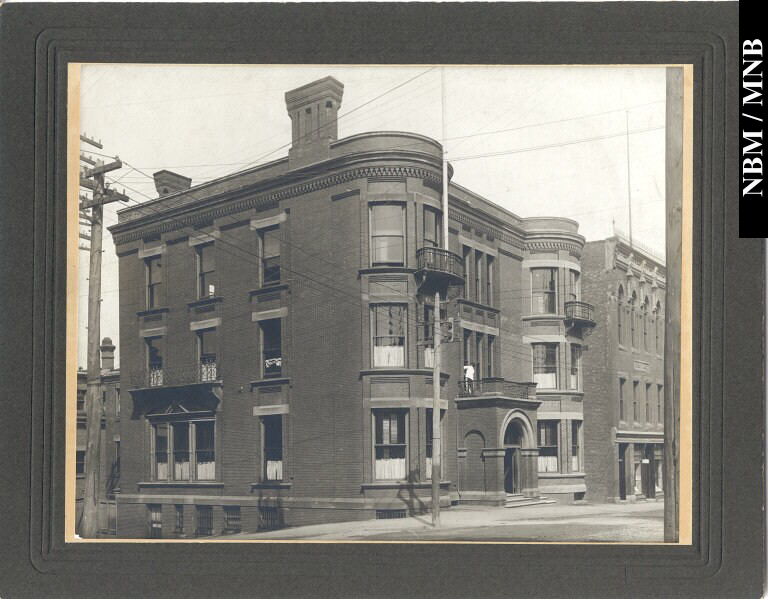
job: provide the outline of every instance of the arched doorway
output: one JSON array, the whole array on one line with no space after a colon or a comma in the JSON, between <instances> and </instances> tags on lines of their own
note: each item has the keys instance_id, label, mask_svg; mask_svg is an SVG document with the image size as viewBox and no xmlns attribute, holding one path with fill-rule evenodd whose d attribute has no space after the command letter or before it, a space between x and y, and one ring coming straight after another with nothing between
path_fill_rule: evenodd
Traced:
<instances>
[{"instance_id":1,"label":"arched doorway","mask_svg":"<svg viewBox=\"0 0 768 599\"><path fill-rule=\"evenodd\" d=\"M516 419L511 419L507 425L505 430L503 439L505 452L504 459L504 489L506 493L521 493L520 474L520 451L523 446L525 432L520 421Z\"/></svg>"}]
</instances>

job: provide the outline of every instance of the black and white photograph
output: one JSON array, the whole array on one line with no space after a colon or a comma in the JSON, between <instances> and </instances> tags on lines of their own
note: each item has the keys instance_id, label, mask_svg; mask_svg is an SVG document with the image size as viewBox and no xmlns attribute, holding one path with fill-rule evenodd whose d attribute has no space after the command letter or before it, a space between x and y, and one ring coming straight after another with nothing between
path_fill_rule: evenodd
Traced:
<instances>
[{"instance_id":1,"label":"black and white photograph","mask_svg":"<svg viewBox=\"0 0 768 599\"><path fill-rule=\"evenodd\" d=\"M494 66L418 65L228 65L87 63L70 65L69 97L68 330L66 464L67 540L359 542L691 543L691 296L690 229L691 70L684 65ZM667 262L682 263L682 276L667 277Z\"/></svg>"}]
</instances>

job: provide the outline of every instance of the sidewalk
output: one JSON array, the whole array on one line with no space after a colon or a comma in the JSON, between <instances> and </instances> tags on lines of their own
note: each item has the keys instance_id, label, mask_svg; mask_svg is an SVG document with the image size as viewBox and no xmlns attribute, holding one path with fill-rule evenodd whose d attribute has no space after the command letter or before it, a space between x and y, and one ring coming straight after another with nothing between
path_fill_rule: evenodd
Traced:
<instances>
[{"instance_id":1,"label":"sidewalk","mask_svg":"<svg viewBox=\"0 0 768 599\"><path fill-rule=\"evenodd\" d=\"M377 541L425 541L444 540L467 541L510 541L613 542L663 542L663 501L629 504L554 504L514 508L494 507L457 506L441 511L441 527L435 530L431 524L431 514L426 514L401 519L369 520L305 526L258 533L243 533L219 538L231 540L249 540Z\"/></svg>"}]
</instances>

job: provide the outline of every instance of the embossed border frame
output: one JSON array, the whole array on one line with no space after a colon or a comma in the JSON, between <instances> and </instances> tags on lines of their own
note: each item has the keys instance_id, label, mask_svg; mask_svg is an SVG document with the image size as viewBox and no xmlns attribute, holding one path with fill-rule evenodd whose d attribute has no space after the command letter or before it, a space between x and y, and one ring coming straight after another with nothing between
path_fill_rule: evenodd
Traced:
<instances>
[{"instance_id":1,"label":"embossed border frame","mask_svg":"<svg viewBox=\"0 0 768 599\"><path fill-rule=\"evenodd\" d=\"M524 596L758 596L763 569L761 447L764 400L762 384L762 242L738 239L738 6L734 3L629 3L505 4L100 5L96 4L5 5L0 8L0 42L3 52L0 174L4 181L3 263L10 285L3 296L13 350L6 361L6 422L16 425L13 438L2 434L3 455L16 458L3 466L1 482L7 496L2 554L16 573L0 582L0 594L39 596L144 595L185 596L272 594L278 596L495 596L517 592ZM64 544L63 537L64 408L64 300L66 286L65 167L67 62L114 62L568 64L694 64L693 373L693 542L692 546L490 545L204 544Z\"/></svg>"}]
</instances>

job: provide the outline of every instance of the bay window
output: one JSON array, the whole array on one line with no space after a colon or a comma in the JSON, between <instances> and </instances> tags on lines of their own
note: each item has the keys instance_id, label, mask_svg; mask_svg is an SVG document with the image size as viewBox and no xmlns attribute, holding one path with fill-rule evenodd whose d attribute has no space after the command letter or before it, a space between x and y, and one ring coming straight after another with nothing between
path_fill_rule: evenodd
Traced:
<instances>
[{"instance_id":1,"label":"bay window","mask_svg":"<svg viewBox=\"0 0 768 599\"><path fill-rule=\"evenodd\" d=\"M393 204L383 203L381 204L371 204L370 209L370 242L371 266L404 266L405 262L405 208L403 204Z\"/></svg>"},{"instance_id":2,"label":"bay window","mask_svg":"<svg viewBox=\"0 0 768 599\"><path fill-rule=\"evenodd\" d=\"M580 365L582 348L578 345L572 344L570 347L570 365L569 388L575 390L581 389L581 384Z\"/></svg>"},{"instance_id":3,"label":"bay window","mask_svg":"<svg viewBox=\"0 0 768 599\"><path fill-rule=\"evenodd\" d=\"M532 307L531 309L533 314L554 314L557 310L557 299L556 295L557 283L557 268L535 268L531 269L532 293Z\"/></svg>"},{"instance_id":4,"label":"bay window","mask_svg":"<svg viewBox=\"0 0 768 599\"><path fill-rule=\"evenodd\" d=\"M404 480L406 476L407 437L406 432L406 410L373 410L374 420L374 477L378 480Z\"/></svg>"},{"instance_id":5,"label":"bay window","mask_svg":"<svg viewBox=\"0 0 768 599\"><path fill-rule=\"evenodd\" d=\"M405 367L406 327L407 306L400 304L375 304L371 308L372 348L373 367Z\"/></svg>"},{"instance_id":6,"label":"bay window","mask_svg":"<svg viewBox=\"0 0 768 599\"><path fill-rule=\"evenodd\" d=\"M187 420L151 423L153 451L152 478L159 481L215 480L215 422L211 419L205 420Z\"/></svg>"},{"instance_id":7,"label":"bay window","mask_svg":"<svg viewBox=\"0 0 768 599\"><path fill-rule=\"evenodd\" d=\"M580 438L582 422L577 420L571 420L571 472L581 472L580 463Z\"/></svg>"},{"instance_id":8,"label":"bay window","mask_svg":"<svg viewBox=\"0 0 768 599\"><path fill-rule=\"evenodd\" d=\"M557 388L558 343L537 343L532 344L533 356L533 379L539 389L552 389Z\"/></svg>"}]
</instances>

